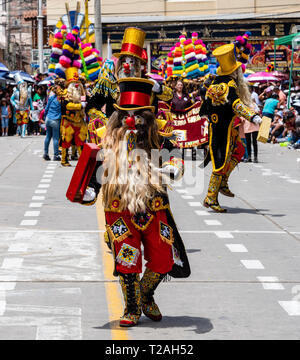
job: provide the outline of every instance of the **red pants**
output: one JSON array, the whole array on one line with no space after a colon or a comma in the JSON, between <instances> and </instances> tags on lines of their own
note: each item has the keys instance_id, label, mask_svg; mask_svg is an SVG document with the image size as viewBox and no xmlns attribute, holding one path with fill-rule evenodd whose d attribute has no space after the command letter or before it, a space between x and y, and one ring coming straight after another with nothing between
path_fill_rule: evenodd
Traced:
<instances>
[{"instance_id":1,"label":"red pants","mask_svg":"<svg viewBox=\"0 0 300 360\"><path fill-rule=\"evenodd\" d=\"M142 273L142 261L141 244L143 244L144 250L144 258L146 261L146 267L155 272L163 274L168 273L172 268L174 263L172 250L173 234L171 227L168 224L166 210L160 210L156 212L146 212L142 220L136 215L129 214L129 211L117 212L105 212L109 235L114 240L114 249L116 261L116 270L121 273Z\"/></svg>"},{"instance_id":2,"label":"red pants","mask_svg":"<svg viewBox=\"0 0 300 360\"><path fill-rule=\"evenodd\" d=\"M85 142L87 135L87 127L85 123L77 123L79 124L72 123L65 119L63 119L62 122L61 128L62 144L62 148L69 148L72 144L72 140L74 139L75 144L78 148L78 146L83 146Z\"/></svg>"}]
</instances>

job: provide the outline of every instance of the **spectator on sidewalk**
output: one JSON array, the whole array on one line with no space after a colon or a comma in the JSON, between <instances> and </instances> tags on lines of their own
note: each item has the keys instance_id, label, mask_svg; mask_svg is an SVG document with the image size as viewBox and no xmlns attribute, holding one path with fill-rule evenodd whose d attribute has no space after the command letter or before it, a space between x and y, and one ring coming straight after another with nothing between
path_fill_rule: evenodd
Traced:
<instances>
[{"instance_id":1,"label":"spectator on sidewalk","mask_svg":"<svg viewBox=\"0 0 300 360\"><path fill-rule=\"evenodd\" d=\"M59 85L55 85L54 91L50 97L49 97L47 105L45 109L45 114L46 122L45 120L46 128L46 136L44 144L44 154L43 156L44 160L49 161L50 159L48 152L49 150L49 146L51 139L53 139L54 155L53 161L61 161L59 154L59 142L60 132L61 110L61 104L57 95L57 94L61 89Z\"/></svg>"},{"instance_id":2,"label":"spectator on sidewalk","mask_svg":"<svg viewBox=\"0 0 300 360\"><path fill-rule=\"evenodd\" d=\"M9 106L5 97L2 97L1 102L0 113L1 117L2 135L3 136L7 136L8 134L9 120L11 117L11 111Z\"/></svg>"},{"instance_id":3,"label":"spectator on sidewalk","mask_svg":"<svg viewBox=\"0 0 300 360\"><path fill-rule=\"evenodd\" d=\"M272 119L273 121L274 117L275 111L278 107L279 105L279 98L277 94L276 93L272 93L271 97L269 98L265 101L262 113L262 115Z\"/></svg>"}]
</instances>

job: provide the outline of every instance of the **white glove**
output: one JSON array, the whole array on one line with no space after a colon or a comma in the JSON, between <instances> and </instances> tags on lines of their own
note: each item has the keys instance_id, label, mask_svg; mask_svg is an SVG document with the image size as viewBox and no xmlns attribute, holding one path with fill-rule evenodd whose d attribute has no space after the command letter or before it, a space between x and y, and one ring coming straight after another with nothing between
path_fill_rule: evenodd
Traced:
<instances>
[{"instance_id":1,"label":"white glove","mask_svg":"<svg viewBox=\"0 0 300 360\"><path fill-rule=\"evenodd\" d=\"M82 108L85 108L87 103L85 102L81 102Z\"/></svg>"},{"instance_id":2,"label":"white glove","mask_svg":"<svg viewBox=\"0 0 300 360\"><path fill-rule=\"evenodd\" d=\"M85 192L83 199L83 201L89 202L93 201L96 197L96 194L94 189L90 187L88 187Z\"/></svg>"},{"instance_id":3,"label":"white glove","mask_svg":"<svg viewBox=\"0 0 300 360\"><path fill-rule=\"evenodd\" d=\"M252 118L252 122L255 124L259 124L257 125L261 124L262 120L260 116L256 115L255 115L253 119Z\"/></svg>"},{"instance_id":4,"label":"white glove","mask_svg":"<svg viewBox=\"0 0 300 360\"><path fill-rule=\"evenodd\" d=\"M161 86L156 80L152 79L153 84L152 91L155 93L160 93L161 89Z\"/></svg>"},{"instance_id":5,"label":"white glove","mask_svg":"<svg viewBox=\"0 0 300 360\"><path fill-rule=\"evenodd\" d=\"M179 169L176 167L171 165L167 165L163 167L164 168L159 169L161 173L166 174L164 175L169 175L169 177L172 173L174 177L174 181L175 180L179 177L180 173Z\"/></svg>"}]
</instances>

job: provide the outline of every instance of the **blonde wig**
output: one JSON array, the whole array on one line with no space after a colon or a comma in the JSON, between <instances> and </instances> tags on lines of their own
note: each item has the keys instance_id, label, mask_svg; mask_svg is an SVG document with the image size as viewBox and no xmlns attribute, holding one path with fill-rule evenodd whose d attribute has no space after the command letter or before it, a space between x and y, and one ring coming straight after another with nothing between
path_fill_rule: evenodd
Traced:
<instances>
[{"instance_id":1,"label":"blonde wig","mask_svg":"<svg viewBox=\"0 0 300 360\"><path fill-rule=\"evenodd\" d=\"M114 112L109 120L103 145L104 150L111 150L111 156L105 155L103 166L105 170L104 175L109 177L108 181L102 185L104 206L108 207L114 198L120 198L121 207L122 211L128 209L132 214L145 211L148 201L153 198L154 194L158 192L163 193L165 192L161 184L161 176L151 162L151 149L159 149L158 127L154 115L150 110L139 111L139 115L144 119L144 124L137 125L136 144L136 149L143 150L142 153L137 153L135 160L128 155L127 144L128 127L122 124L122 119L127 116L127 112L118 111Z\"/></svg>"}]
</instances>

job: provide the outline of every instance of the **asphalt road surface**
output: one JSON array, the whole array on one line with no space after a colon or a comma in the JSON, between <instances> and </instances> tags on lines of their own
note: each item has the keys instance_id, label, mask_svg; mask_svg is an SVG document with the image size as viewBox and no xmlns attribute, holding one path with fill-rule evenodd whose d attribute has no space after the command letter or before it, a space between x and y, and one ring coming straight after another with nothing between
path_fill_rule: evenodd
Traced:
<instances>
[{"instance_id":1,"label":"asphalt road surface","mask_svg":"<svg viewBox=\"0 0 300 360\"><path fill-rule=\"evenodd\" d=\"M219 195L220 204L228 209L227 214L218 214L202 207L211 169L210 165L203 171L197 167L192 172L192 161L186 161L187 174L170 192L171 207L188 252L192 273L189 278L162 283L156 292L156 298L164 317L160 323L155 323L143 316L138 327L123 329L117 325L123 310L122 299L118 282L112 275L112 257L102 240L104 230L103 210L99 201L97 206L87 207L71 203L64 197L74 168L64 168L57 162L47 162L42 159L43 137L30 137L23 139L16 137L0 138L0 339L113 339L178 340L227 339L300 339L300 175L300 152L268 144L259 144L259 164L241 163L230 179L230 188L237 196L232 199Z\"/></svg>"}]
</instances>

